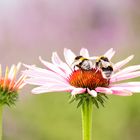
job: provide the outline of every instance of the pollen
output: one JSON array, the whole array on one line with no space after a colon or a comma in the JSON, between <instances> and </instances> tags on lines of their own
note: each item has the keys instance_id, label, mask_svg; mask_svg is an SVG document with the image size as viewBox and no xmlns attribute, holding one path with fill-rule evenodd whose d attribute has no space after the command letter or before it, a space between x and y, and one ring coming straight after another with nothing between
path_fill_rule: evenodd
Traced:
<instances>
[{"instance_id":1,"label":"pollen","mask_svg":"<svg viewBox=\"0 0 140 140\"><path fill-rule=\"evenodd\" d=\"M70 75L69 79L69 83L73 86L75 87L90 88L88 89L93 90L97 87L108 87L109 83L109 80L104 78L103 78L102 74L100 70L93 69L89 70L85 70L79 69L80 70L76 70Z\"/></svg>"}]
</instances>

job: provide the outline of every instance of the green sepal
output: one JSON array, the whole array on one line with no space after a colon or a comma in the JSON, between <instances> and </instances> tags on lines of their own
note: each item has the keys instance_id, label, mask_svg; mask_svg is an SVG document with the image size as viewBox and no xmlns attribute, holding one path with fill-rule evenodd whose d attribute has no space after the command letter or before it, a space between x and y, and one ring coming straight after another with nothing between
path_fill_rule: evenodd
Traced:
<instances>
[{"instance_id":1,"label":"green sepal","mask_svg":"<svg viewBox=\"0 0 140 140\"><path fill-rule=\"evenodd\" d=\"M99 104L101 104L104 108L104 103L107 101L105 100L109 98L103 93L99 93L98 92L97 97L94 97L87 93L82 93L84 94L78 94L74 96L71 96L70 101L69 99L69 103L71 103L75 101L78 101L77 108L81 106L85 101L90 100L91 100L94 105L98 108L100 107Z\"/></svg>"},{"instance_id":2,"label":"green sepal","mask_svg":"<svg viewBox=\"0 0 140 140\"><path fill-rule=\"evenodd\" d=\"M10 106L15 105L15 101L16 102L18 98L18 94L17 91L11 91L7 89L2 89L4 88L0 87L0 105L6 105Z\"/></svg>"}]
</instances>

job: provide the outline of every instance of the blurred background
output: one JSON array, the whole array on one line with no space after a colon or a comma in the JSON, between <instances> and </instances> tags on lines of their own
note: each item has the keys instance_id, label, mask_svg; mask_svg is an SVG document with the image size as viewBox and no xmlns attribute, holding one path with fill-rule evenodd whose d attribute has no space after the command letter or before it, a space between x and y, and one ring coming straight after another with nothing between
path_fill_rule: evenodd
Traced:
<instances>
[{"instance_id":1,"label":"blurred background","mask_svg":"<svg viewBox=\"0 0 140 140\"><path fill-rule=\"evenodd\" d=\"M10 66L11 64L21 62L28 64L35 64L42 67L37 56L41 56L50 62L52 52L57 51L63 60L63 48L71 48L78 56L80 48L84 47L89 49L91 55L101 55L108 49L112 47L116 50L116 54L112 62L116 62L125 58L129 55L135 54L135 60L129 64L140 64L140 58L139 54L140 50L140 9L140 0L119 0L115 1L109 0L47 0L0 0L0 62L5 70L6 65ZM32 95L30 91L33 87L27 85L20 93L19 100L14 108L5 107L3 124L4 126L4 140L82 140L81 121L81 110L76 108L76 104L68 104L69 96L65 93L53 93L38 95ZM140 95L136 94L130 97L126 97L110 96L109 99L104 108L96 109L94 106L93 119L93 139L103 140L140 140Z\"/></svg>"}]
</instances>

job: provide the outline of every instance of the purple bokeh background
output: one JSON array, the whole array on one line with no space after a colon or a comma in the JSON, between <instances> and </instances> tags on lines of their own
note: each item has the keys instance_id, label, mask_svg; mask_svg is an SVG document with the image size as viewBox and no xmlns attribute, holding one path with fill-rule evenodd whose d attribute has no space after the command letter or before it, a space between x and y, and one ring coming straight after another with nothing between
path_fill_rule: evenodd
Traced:
<instances>
[{"instance_id":1,"label":"purple bokeh background","mask_svg":"<svg viewBox=\"0 0 140 140\"><path fill-rule=\"evenodd\" d=\"M38 60L38 56L42 56L43 59L50 61L52 52L56 50L63 60L63 48L69 48L76 52L78 56L80 48L84 47L88 49L91 55L101 55L110 48L114 48L117 52L117 54L113 60L115 62L127 57L132 54L136 54L134 63L136 64L140 63L139 59L140 33L140 2L137 0L119 0L115 1L111 0L58 0L0 0L0 62L3 68L4 69L7 64L9 66L14 63L16 64L20 61L26 64L36 64L42 66ZM38 118L46 119L45 116L50 117L48 120L54 117L54 123L61 125L62 121L60 123L56 114L52 112L47 114L50 109L49 99L44 97L39 99L40 96L36 97L30 93L31 87L27 85L20 95L20 101L14 110L8 109L6 110L4 116L4 130L5 140L19 139L22 140L31 140L33 135L35 139L42 139L42 136L46 134L48 140L50 135L50 140L58 139L62 140L62 138L58 137L60 134L53 135L56 127L53 128L53 125L44 125L44 121L41 127L41 122ZM128 127L121 126L120 131L115 131L117 135L122 130L123 136L128 136L128 138L136 139L135 133L131 135L127 129L130 128L130 132L136 131L138 135L139 125L138 128L134 124L134 127ZM98 126L102 133L108 133L109 136L114 135L109 132L113 130L109 125L104 125L105 121L104 120L101 113L97 118L102 118L103 119L98 121ZM71 112L65 108L69 116L61 116L65 126L68 127L72 124L72 129L77 127L77 124L79 120L78 116L73 128L73 122L68 117L72 115L73 109ZM127 116L122 123L124 122L129 126L129 117L131 114L128 109L125 113L122 107L119 111ZM118 115L114 107L108 111L111 112L115 111L112 115L114 117ZM124 101L120 99L116 103L116 109L119 103L125 108L123 103ZM61 101L63 105L63 99L61 99L57 96L53 102ZM62 133L70 136L69 132L64 131L68 129L63 128ZM40 111L36 112L34 106L38 107ZM36 105L35 100L40 101L39 105ZM99 125L100 122L103 123L104 129ZM55 106L55 111L59 111L62 114L58 109L56 104ZM76 136L77 136L77 131L71 133ZM130 117L130 122L134 119ZM26 127L29 123L32 125ZM108 126L109 131L105 129ZM36 137L38 134L41 138ZM112 114L107 112L108 115ZM43 98L45 102L42 102ZM34 124L32 123L34 118ZM136 122L139 122L138 118ZM58 104L61 105L61 102ZM44 130L44 133L41 131ZM52 109L53 105L51 105ZM11 112L15 110L15 112ZM50 101L51 103L51 96Z\"/></svg>"},{"instance_id":2,"label":"purple bokeh background","mask_svg":"<svg viewBox=\"0 0 140 140\"><path fill-rule=\"evenodd\" d=\"M131 50L130 43L134 47L132 40L135 38L135 34L133 28L130 27L134 25L131 21L132 11L136 5L134 5L132 0L105 1L99 0L91 1L93 0L70 0L72 1L64 0L59 1L55 0L39 0L41 1L33 0L26 0L22 1L16 0L11 1L9 0L1 0L0 5L0 48L1 64L9 63L11 64L19 61L34 63L37 61L39 55L41 55L49 58L53 50L54 51L59 51L62 55L63 48L71 48L77 52L81 47L85 47L89 49L93 53L92 55L103 52L107 49L112 47L118 50L118 48L123 48L121 49L130 48Z\"/></svg>"}]
</instances>

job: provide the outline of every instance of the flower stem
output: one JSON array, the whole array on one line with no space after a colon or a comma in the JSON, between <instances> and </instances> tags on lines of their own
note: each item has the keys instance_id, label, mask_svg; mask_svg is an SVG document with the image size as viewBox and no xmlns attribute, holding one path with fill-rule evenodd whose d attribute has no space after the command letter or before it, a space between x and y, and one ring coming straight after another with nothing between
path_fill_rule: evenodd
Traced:
<instances>
[{"instance_id":1,"label":"flower stem","mask_svg":"<svg viewBox=\"0 0 140 140\"><path fill-rule=\"evenodd\" d=\"M91 136L92 122L92 116L93 104L91 100L89 99L87 99L82 105L82 124L83 136L83 140L91 140Z\"/></svg>"},{"instance_id":2,"label":"flower stem","mask_svg":"<svg viewBox=\"0 0 140 140\"><path fill-rule=\"evenodd\" d=\"M0 140L2 140L2 117L3 107L4 106L0 105Z\"/></svg>"}]
</instances>

